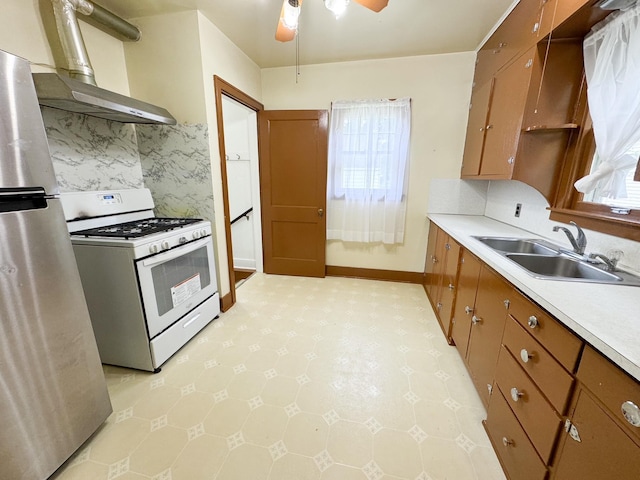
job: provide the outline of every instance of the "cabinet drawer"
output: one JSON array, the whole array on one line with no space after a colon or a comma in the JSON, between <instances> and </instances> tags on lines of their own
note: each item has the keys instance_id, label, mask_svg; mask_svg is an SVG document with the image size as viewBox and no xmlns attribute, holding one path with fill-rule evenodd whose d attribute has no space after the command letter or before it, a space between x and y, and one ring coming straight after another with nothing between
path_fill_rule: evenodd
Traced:
<instances>
[{"instance_id":1,"label":"cabinet drawer","mask_svg":"<svg viewBox=\"0 0 640 480\"><path fill-rule=\"evenodd\" d=\"M523 371L507 350L503 347L500 354L496 374L496 382L511 409L516 416L538 453L546 464L549 461L556 437L561 425L561 419L533 382Z\"/></svg>"},{"instance_id":2,"label":"cabinet drawer","mask_svg":"<svg viewBox=\"0 0 640 480\"><path fill-rule=\"evenodd\" d=\"M546 476L547 471L530 441L510 409L506 401L497 388L492 396L485 425L495 451L508 477L514 480L543 480Z\"/></svg>"},{"instance_id":3,"label":"cabinet drawer","mask_svg":"<svg viewBox=\"0 0 640 480\"><path fill-rule=\"evenodd\" d=\"M570 372L574 372L583 345L582 341L530 300L521 294L515 293L510 300L509 314L515 319L534 337Z\"/></svg>"},{"instance_id":4,"label":"cabinet drawer","mask_svg":"<svg viewBox=\"0 0 640 480\"><path fill-rule=\"evenodd\" d=\"M533 380L553 406L560 414L564 415L573 383L573 378L553 357L550 353L545 350L517 321L510 317L507 322L503 339L503 343L521 367Z\"/></svg>"},{"instance_id":5,"label":"cabinet drawer","mask_svg":"<svg viewBox=\"0 0 640 480\"><path fill-rule=\"evenodd\" d=\"M626 419L622 411L623 405L632 412L636 411L640 415L640 384L588 345L583 354L577 374L578 379L592 392L629 431L636 439L640 441L640 422L635 426ZM632 406L625 402L632 402Z\"/></svg>"}]
</instances>

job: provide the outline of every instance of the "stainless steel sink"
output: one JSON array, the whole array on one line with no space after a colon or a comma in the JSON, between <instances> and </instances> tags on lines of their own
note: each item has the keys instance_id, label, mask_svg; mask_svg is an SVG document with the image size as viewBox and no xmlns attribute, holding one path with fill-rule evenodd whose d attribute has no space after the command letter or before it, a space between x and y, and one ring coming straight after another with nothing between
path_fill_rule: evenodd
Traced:
<instances>
[{"instance_id":1,"label":"stainless steel sink","mask_svg":"<svg viewBox=\"0 0 640 480\"><path fill-rule=\"evenodd\" d=\"M556 255L552 256L544 255L507 254L506 257L522 267L540 277L557 278L559 277L573 279L589 280L591 281L613 283L621 282L622 278L614 273L605 271L597 267L586 262L562 255Z\"/></svg>"},{"instance_id":2,"label":"stainless steel sink","mask_svg":"<svg viewBox=\"0 0 640 480\"><path fill-rule=\"evenodd\" d=\"M536 278L557 280L624 285L640 286L640 277L622 270L608 271L602 263L595 264L560 247L544 240L538 239L527 239L511 237L501 237L477 236L474 238L491 248L513 262Z\"/></svg>"},{"instance_id":3,"label":"stainless steel sink","mask_svg":"<svg viewBox=\"0 0 640 480\"><path fill-rule=\"evenodd\" d=\"M511 253L538 254L558 254L560 249L542 240L501 237L474 237L489 247L502 252Z\"/></svg>"}]
</instances>

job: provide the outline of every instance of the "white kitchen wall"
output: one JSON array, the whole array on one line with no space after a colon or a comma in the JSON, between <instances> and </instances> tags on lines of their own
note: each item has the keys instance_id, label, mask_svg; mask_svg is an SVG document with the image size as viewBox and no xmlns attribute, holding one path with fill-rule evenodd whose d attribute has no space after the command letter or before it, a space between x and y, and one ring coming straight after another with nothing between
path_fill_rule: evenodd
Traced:
<instances>
[{"instance_id":1,"label":"white kitchen wall","mask_svg":"<svg viewBox=\"0 0 640 480\"><path fill-rule=\"evenodd\" d=\"M515 181L492 181L489 185L485 215L500 221L510 224L551 240L556 243L572 248L564 233L552 231L553 226L558 225L566 227L575 232L575 227L549 220L549 203L541 194L531 187L521 182ZM618 249L624 251L624 256L620 261L621 266L640 272L640 242L620 238L598 232L585 229L585 233L588 241L587 252L598 252L606 255L609 250ZM516 203L522 203L521 217L516 218L514 214ZM580 224L580 219L576 218L576 223Z\"/></svg>"},{"instance_id":2,"label":"white kitchen wall","mask_svg":"<svg viewBox=\"0 0 640 480\"><path fill-rule=\"evenodd\" d=\"M0 49L22 57L32 62L32 70L38 72L52 72L55 66L62 68L67 66L61 52L55 29L51 1L2 0L0 20ZM129 96L129 86L124 54L123 42L80 20L79 23L90 60L94 69L98 86Z\"/></svg>"},{"instance_id":3,"label":"white kitchen wall","mask_svg":"<svg viewBox=\"0 0 640 480\"><path fill-rule=\"evenodd\" d=\"M405 239L404 244L389 246L332 241L327 244L327 265L415 272L423 272L428 230L426 218L431 178L458 178L463 149L475 56L474 51L456 54L423 56L304 66L300 67L301 75L296 79L295 68L262 69L263 102L266 109L329 109L332 101L350 99L412 97L412 123L410 177Z\"/></svg>"},{"instance_id":4,"label":"white kitchen wall","mask_svg":"<svg viewBox=\"0 0 640 480\"><path fill-rule=\"evenodd\" d=\"M214 202L208 208L215 208L215 214L212 222L214 227L214 240L218 266L218 282L221 295L226 295L230 290L224 221L222 213L222 180L218 142L215 97L213 78L216 74L258 101L261 97L260 69L202 14L196 10L141 18L131 20L144 31L141 42L124 44L131 95L152 103L164 106L175 116L179 123L206 125L210 134L208 138L208 158L211 177L208 184L202 183L201 187ZM153 198L158 202L164 202L163 198ZM183 208L190 207L185 200ZM176 169L181 166L176 161Z\"/></svg>"}]
</instances>

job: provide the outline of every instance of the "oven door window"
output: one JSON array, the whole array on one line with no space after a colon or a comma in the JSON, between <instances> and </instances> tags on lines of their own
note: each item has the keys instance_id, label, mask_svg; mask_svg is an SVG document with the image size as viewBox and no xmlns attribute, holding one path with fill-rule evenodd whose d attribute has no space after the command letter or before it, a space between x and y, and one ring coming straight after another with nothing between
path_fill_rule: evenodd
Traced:
<instances>
[{"instance_id":1,"label":"oven door window","mask_svg":"<svg viewBox=\"0 0 640 480\"><path fill-rule=\"evenodd\" d=\"M193 296L211 283L207 248L203 246L199 249L151 268L151 274L158 313L160 317Z\"/></svg>"},{"instance_id":2,"label":"oven door window","mask_svg":"<svg viewBox=\"0 0 640 480\"><path fill-rule=\"evenodd\" d=\"M153 338L216 292L217 284L215 277L215 266L213 255L212 238L208 237L161 253L136 262L149 337Z\"/></svg>"}]
</instances>

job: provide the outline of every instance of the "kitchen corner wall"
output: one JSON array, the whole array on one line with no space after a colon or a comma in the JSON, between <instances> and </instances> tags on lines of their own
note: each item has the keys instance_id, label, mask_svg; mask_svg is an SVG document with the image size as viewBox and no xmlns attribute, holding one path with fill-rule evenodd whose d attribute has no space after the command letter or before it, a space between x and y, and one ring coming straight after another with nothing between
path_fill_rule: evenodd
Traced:
<instances>
[{"instance_id":1,"label":"kitchen corner wall","mask_svg":"<svg viewBox=\"0 0 640 480\"><path fill-rule=\"evenodd\" d=\"M395 245L369 244L353 242L328 241L326 253L326 265L358 268L418 272L423 272L428 230L425 218L431 178L455 178L458 174L462 157L475 57L474 51L454 54L421 56L313 65L302 65L298 77L294 67L262 69L263 102L266 109L330 109L331 101L368 98L390 98L411 97L412 111L412 123L405 243Z\"/></svg>"},{"instance_id":2,"label":"kitchen corner wall","mask_svg":"<svg viewBox=\"0 0 640 480\"><path fill-rule=\"evenodd\" d=\"M483 215L530 232L536 236L546 238L555 243L572 248L564 233L552 231L554 225L567 226L549 219L549 204L542 194L533 188L519 181L492 181L449 179L435 179L431 181L428 213L449 214ZM624 256L620 262L621 266L640 272L640 243L589 230L584 230L588 241L587 252L597 252L607 254L608 250L616 249L624 251ZM515 217L516 204L521 204L520 217ZM568 225L568 228L575 231L574 227ZM576 223L581 223L576 218Z\"/></svg>"}]
</instances>

